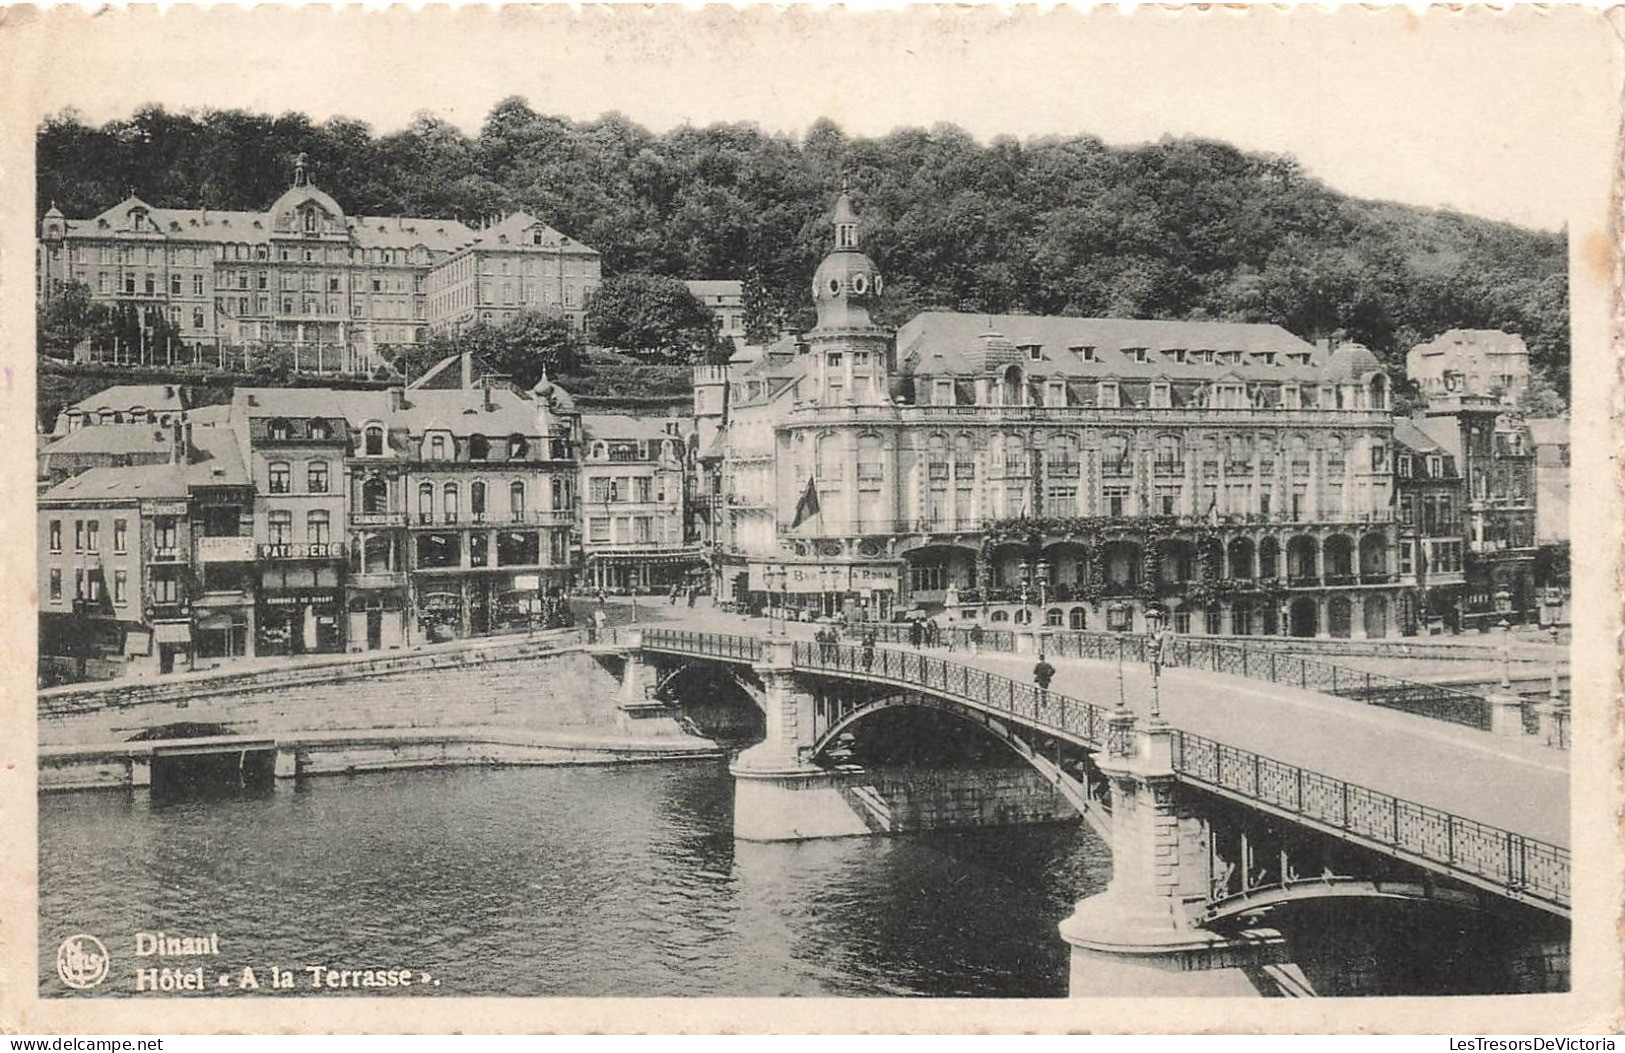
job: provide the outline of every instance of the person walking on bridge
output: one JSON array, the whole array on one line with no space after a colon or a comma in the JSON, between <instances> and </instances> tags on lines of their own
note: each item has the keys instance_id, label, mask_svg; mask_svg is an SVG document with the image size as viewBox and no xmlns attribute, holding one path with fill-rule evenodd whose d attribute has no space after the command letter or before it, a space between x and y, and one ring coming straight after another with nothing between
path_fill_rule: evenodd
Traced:
<instances>
[{"instance_id":1,"label":"person walking on bridge","mask_svg":"<svg viewBox=\"0 0 1625 1053\"><path fill-rule=\"evenodd\" d=\"M1056 671L1054 666L1049 663L1044 655L1040 654L1033 670L1033 678L1041 700L1046 698L1051 683Z\"/></svg>"},{"instance_id":2,"label":"person walking on bridge","mask_svg":"<svg viewBox=\"0 0 1625 1053\"><path fill-rule=\"evenodd\" d=\"M872 627L865 630L862 639L862 661L865 672L872 668L875 655L876 639L876 631Z\"/></svg>"}]
</instances>

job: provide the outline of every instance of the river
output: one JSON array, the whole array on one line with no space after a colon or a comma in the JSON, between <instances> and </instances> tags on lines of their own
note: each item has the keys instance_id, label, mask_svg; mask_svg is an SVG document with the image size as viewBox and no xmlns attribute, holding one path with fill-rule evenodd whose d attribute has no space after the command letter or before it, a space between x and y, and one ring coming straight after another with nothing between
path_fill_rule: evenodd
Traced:
<instances>
[{"instance_id":1,"label":"river","mask_svg":"<svg viewBox=\"0 0 1625 1053\"><path fill-rule=\"evenodd\" d=\"M208 979L250 965L263 986L271 964L293 972L304 991L313 965L352 970L404 968L427 982L354 994L565 996L744 996L899 995L1058 997L1066 995L1068 954L1055 928L1078 898L1103 889L1112 865L1106 845L1083 823L779 844L737 843L732 836L732 781L723 761L626 766L408 771L307 779L260 796L155 802L146 792L51 794L40 798L41 994L71 994L55 975L58 944L77 932L99 936L113 960L107 981L86 995L135 995L136 967L195 967L201 959L133 958L135 933L218 934L220 955L206 960ZM209 995L244 994L236 985L208 990Z\"/></svg>"}]
</instances>

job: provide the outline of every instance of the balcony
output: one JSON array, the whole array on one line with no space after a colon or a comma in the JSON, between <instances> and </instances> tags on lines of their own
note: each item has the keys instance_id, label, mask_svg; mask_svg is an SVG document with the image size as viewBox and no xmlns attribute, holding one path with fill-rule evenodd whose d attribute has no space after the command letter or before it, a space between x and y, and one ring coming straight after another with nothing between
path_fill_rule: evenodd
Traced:
<instances>
[{"instance_id":1,"label":"balcony","mask_svg":"<svg viewBox=\"0 0 1625 1053\"><path fill-rule=\"evenodd\" d=\"M253 538L248 536L205 536L196 539L196 559L201 563L253 562L255 558L255 544Z\"/></svg>"},{"instance_id":2,"label":"balcony","mask_svg":"<svg viewBox=\"0 0 1625 1053\"><path fill-rule=\"evenodd\" d=\"M349 519L352 528L361 529L381 529L403 527L407 524L407 514L402 512L351 512Z\"/></svg>"},{"instance_id":3,"label":"balcony","mask_svg":"<svg viewBox=\"0 0 1625 1053\"><path fill-rule=\"evenodd\" d=\"M262 543L257 546L258 560L273 562L309 560L336 560L345 558L346 548L342 542L288 542L286 543Z\"/></svg>"}]
</instances>

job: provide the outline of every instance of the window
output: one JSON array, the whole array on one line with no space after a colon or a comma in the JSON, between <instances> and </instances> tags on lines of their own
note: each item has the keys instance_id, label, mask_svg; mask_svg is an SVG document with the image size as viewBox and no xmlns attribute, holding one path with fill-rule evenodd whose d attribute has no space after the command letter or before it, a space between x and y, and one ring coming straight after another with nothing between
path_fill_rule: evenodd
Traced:
<instances>
[{"instance_id":1,"label":"window","mask_svg":"<svg viewBox=\"0 0 1625 1053\"><path fill-rule=\"evenodd\" d=\"M418 508L420 522L426 523L432 521L434 496L434 488L431 483L425 482L420 484Z\"/></svg>"},{"instance_id":2,"label":"window","mask_svg":"<svg viewBox=\"0 0 1625 1053\"><path fill-rule=\"evenodd\" d=\"M288 421L283 419L276 419L271 422L269 430L271 439L278 441L285 441L289 439L290 435L290 426Z\"/></svg>"},{"instance_id":3,"label":"window","mask_svg":"<svg viewBox=\"0 0 1625 1053\"><path fill-rule=\"evenodd\" d=\"M152 584L152 598L155 603L166 604L172 604L178 601L178 578L168 575L154 576Z\"/></svg>"},{"instance_id":4,"label":"window","mask_svg":"<svg viewBox=\"0 0 1625 1053\"><path fill-rule=\"evenodd\" d=\"M526 490L524 482L516 480L510 484L510 508L512 516L516 521L523 519L526 511Z\"/></svg>"},{"instance_id":5,"label":"window","mask_svg":"<svg viewBox=\"0 0 1625 1053\"><path fill-rule=\"evenodd\" d=\"M94 553L99 551L99 521L95 520L90 520L87 525L86 542L86 551Z\"/></svg>"},{"instance_id":6,"label":"window","mask_svg":"<svg viewBox=\"0 0 1625 1053\"><path fill-rule=\"evenodd\" d=\"M326 461L310 461L307 467L307 483L308 491L312 493L327 493L329 486L329 467Z\"/></svg>"},{"instance_id":7,"label":"window","mask_svg":"<svg viewBox=\"0 0 1625 1053\"><path fill-rule=\"evenodd\" d=\"M193 308L192 317L192 327L196 329L204 328L204 313L202 307Z\"/></svg>"},{"instance_id":8,"label":"window","mask_svg":"<svg viewBox=\"0 0 1625 1053\"><path fill-rule=\"evenodd\" d=\"M1116 408L1120 407L1119 394L1119 387L1116 381L1101 381L1097 387L1097 404L1103 408Z\"/></svg>"},{"instance_id":9,"label":"window","mask_svg":"<svg viewBox=\"0 0 1625 1053\"><path fill-rule=\"evenodd\" d=\"M75 586L74 591L75 600L83 600L85 597L85 572L83 568L75 568L74 573Z\"/></svg>"},{"instance_id":10,"label":"window","mask_svg":"<svg viewBox=\"0 0 1625 1053\"><path fill-rule=\"evenodd\" d=\"M331 539L331 531L330 512L324 509L316 509L308 512L306 522L306 535L307 541L314 545L327 545Z\"/></svg>"},{"instance_id":11,"label":"window","mask_svg":"<svg viewBox=\"0 0 1625 1053\"><path fill-rule=\"evenodd\" d=\"M369 425L365 431L365 453L369 456L381 456L383 452L383 430L381 426L375 425Z\"/></svg>"},{"instance_id":12,"label":"window","mask_svg":"<svg viewBox=\"0 0 1625 1053\"><path fill-rule=\"evenodd\" d=\"M102 580L101 571L96 568L92 568L87 575L86 588L86 600L92 603L98 603L101 598L101 590Z\"/></svg>"},{"instance_id":13,"label":"window","mask_svg":"<svg viewBox=\"0 0 1625 1053\"><path fill-rule=\"evenodd\" d=\"M595 543L608 543L610 539L610 519L606 517L593 517L589 521L588 541Z\"/></svg>"},{"instance_id":14,"label":"window","mask_svg":"<svg viewBox=\"0 0 1625 1053\"><path fill-rule=\"evenodd\" d=\"M1104 491L1104 495L1107 515L1114 517L1121 517L1126 514L1129 492L1128 486L1107 486Z\"/></svg>"},{"instance_id":15,"label":"window","mask_svg":"<svg viewBox=\"0 0 1625 1053\"><path fill-rule=\"evenodd\" d=\"M589 500L593 503L608 503L611 499L610 480L602 478L594 478L589 481Z\"/></svg>"},{"instance_id":16,"label":"window","mask_svg":"<svg viewBox=\"0 0 1625 1053\"><path fill-rule=\"evenodd\" d=\"M62 570L56 566L49 569L49 598L51 602L60 602L62 598Z\"/></svg>"},{"instance_id":17,"label":"window","mask_svg":"<svg viewBox=\"0 0 1625 1053\"><path fill-rule=\"evenodd\" d=\"M172 274L170 282L170 294L177 296L182 294L182 280L180 274Z\"/></svg>"},{"instance_id":18,"label":"window","mask_svg":"<svg viewBox=\"0 0 1625 1053\"><path fill-rule=\"evenodd\" d=\"M1128 443L1126 437L1113 435L1106 438L1102 454L1104 474L1121 476L1131 474L1131 466L1129 458Z\"/></svg>"},{"instance_id":19,"label":"window","mask_svg":"<svg viewBox=\"0 0 1625 1053\"><path fill-rule=\"evenodd\" d=\"M1168 382L1152 382L1150 389L1150 408L1159 409L1171 408L1171 388Z\"/></svg>"},{"instance_id":20,"label":"window","mask_svg":"<svg viewBox=\"0 0 1625 1053\"><path fill-rule=\"evenodd\" d=\"M452 483L445 483L443 489L443 502L442 506L444 518L448 522L456 522L459 514L459 498L458 487Z\"/></svg>"},{"instance_id":21,"label":"window","mask_svg":"<svg viewBox=\"0 0 1625 1053\"><path fill-rule=\"evenodd\" d=\"M446 440L444 435L436 434L430 438L430 459L435 460L444 460L446 457Z\"/></svg>"},{"instance_id":22,"label":"window","mask_svg":"<svg viewBox=\"0 0 1625 1053\"><path fill-rule=\"evenodd\" d=\"M910 568L910 581L911 591L940 591L947 587L947 567L940 563L913 564Z\"/></svg>"},{"instance_id":23,"label":"window","mask_svg":"<svg viewBox=\"0 0 1625 1053\"><path fill-rule=\"evenodd\" d=\"M75 552L83 552L85 545L85 532L83 520L75 520Z\"/></svg>"},{"instance_id":24,"label":"window","mask_svg":"<svg viewBox=\"0 0 1625 1053\"><path fill-rule=\"evenodd\" d=\"M477 522L486 514L486 484L481 481L476 481L470 484L470 512Z\"/></svg>"},{"instance_id":25,"label":"window","mask_svg":"<svg viewBox=\"0 0 1625 1053\"><path fill-rule=\"evenodd\" d=\"M165 551L172 552L178 547L177 534L177 519L173 516L159 516L154 519L154 549L158 551Z\"/></svg>"},{"instance_id":26,"label":"window","mask_svg":"<svg viewBox=\"0 0 1625 1053\"><path fill-rule=\"evenodd\" d=\"M283 494L291 492L291 466L286 462L271 462L268 466L268 493Z\"/></svg>"},{"instance_id":27,"label":"window","mask_svg":"<svg viewBox=\"0 0 1625 1053\"><path fill-rule=\"evenodd\" d=\"M122 569L114 571L113 588L113 603L120 606L126 605L128 601L128 572Z\"/></svg>"},{"instance_id":28,"label":"window","mask_svg":"<svg viewBox=\"0 0 1625 1053\"><path fill-rule=\"evenodd\" d=\"M62 525L61 520L49 520L48 532L49 540L49 552L60 552L62 548Z\"/></svg>"}]
</instances>

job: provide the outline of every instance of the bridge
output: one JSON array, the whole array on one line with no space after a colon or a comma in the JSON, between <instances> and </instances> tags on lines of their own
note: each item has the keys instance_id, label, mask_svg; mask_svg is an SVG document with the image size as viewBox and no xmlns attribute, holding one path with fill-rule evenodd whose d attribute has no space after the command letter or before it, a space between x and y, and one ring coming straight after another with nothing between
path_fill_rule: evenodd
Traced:
<instances>
[{"instance_id":1,"label":"bridge","mask_svg":"<svg viewBox=\"0 0 1625 1053\"><path fill-rule=\"evenodd\" d=\"M650 627L621 630L596 648L624 655L624 705L664 712L657 690L683 669L703 665L727 673L748 690L765 716L766 737L735 760L737 837L750 840L785 840L868 832L876 827L854 813L857 776L837 762L843 746L861 738L871 716L899 708L947 710L1003 742L1103 834L1114 856L1108 889L1081 902L1059 929L1072 948L1071 988L1074 995L1305 993L1279 931L1264 925L1273 911L1306 902L1353 898L1422 901L1516 920L1520 931L1535 932L1529 954L1565 972L1540 983L1566 984L1566 925L1570 910L1567 757L1556 704L1530 722L1505 715L1519 705L1344 669L1341 677L1300 656L1181 639L1153 653L1145 638L1107 634L988 633L949 641L954 648L915 649L894 637L873 648L810 639ZM1047 647L1057 671L1047 691L1028 683L1036 650Z\"/></svg>"}]
</instances>

